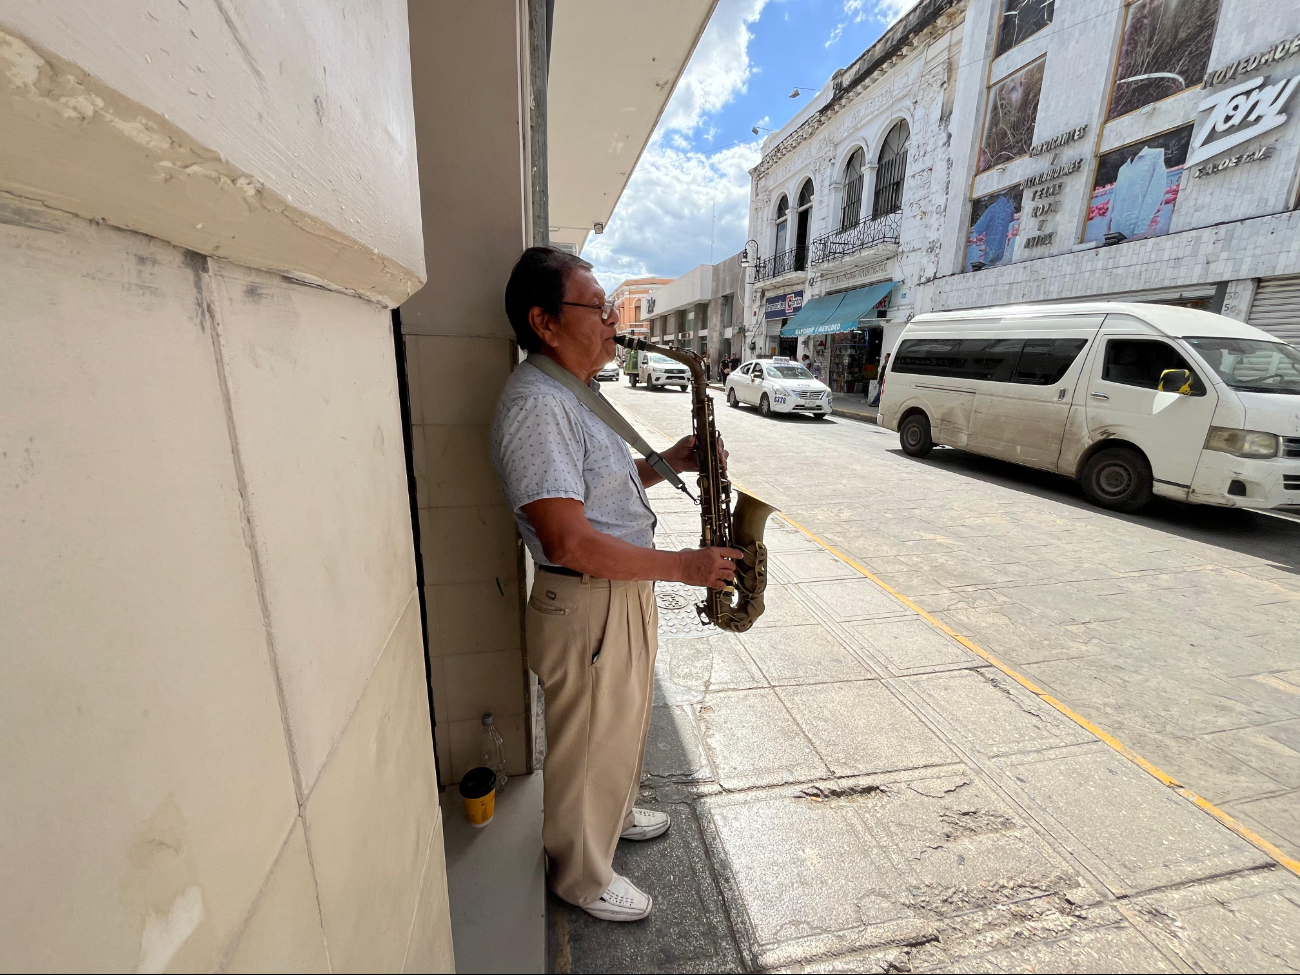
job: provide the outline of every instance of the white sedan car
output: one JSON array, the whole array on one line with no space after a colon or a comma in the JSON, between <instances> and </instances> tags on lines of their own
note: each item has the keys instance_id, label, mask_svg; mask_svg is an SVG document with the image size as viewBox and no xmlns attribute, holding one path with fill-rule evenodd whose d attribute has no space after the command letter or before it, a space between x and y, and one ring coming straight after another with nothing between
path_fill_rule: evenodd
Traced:
<instances>
[{"instance_id":1,"label":"white sedan car","mask_svg":"<svg viewBox=\"0 0 1300 975\"><path fill-rule=\"evenodd\" d=\"M774 413L805 413L818 420L832 412L832 394L829 388L815 378L807 368L785 357L751 361L743 365L728 377L726 385L726 398L730 406L737 407L742 403L756 406L765 417Z\"/></svg>"},{"instance_id":2,"label":"white sedan car","mask_svg":"<svg viewBox=\"0 0 1300 975\"><path fill-rule=\"evenodd\" d=\"M600 382L610 381L617 382L619 375L619 366L617 360L612 360L601 368L596 375L596 379Z\"/></svg>"}]
</instances>

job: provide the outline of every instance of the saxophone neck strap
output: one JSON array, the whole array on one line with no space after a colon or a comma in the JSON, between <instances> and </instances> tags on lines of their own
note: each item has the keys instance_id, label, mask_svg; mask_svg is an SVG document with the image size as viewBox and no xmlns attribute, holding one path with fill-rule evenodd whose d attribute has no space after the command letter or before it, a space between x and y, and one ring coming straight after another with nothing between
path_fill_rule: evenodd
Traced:
<instances>
[{"instance_id":1,"label":"saxophone neck strap","mask_svg":"<svg viewBox=\"0 0 1300 975\"><path fill-rule=\"evenodd\" d=\"M626 442L643 455L652 468L670 484L690 497L690 492L678 474L658 452L654 451L630 423L602 396L583 383L579 379L548 356L541 354L530 354L526 361L573 393L592 413Z\"/></svg>"}]
</instances>

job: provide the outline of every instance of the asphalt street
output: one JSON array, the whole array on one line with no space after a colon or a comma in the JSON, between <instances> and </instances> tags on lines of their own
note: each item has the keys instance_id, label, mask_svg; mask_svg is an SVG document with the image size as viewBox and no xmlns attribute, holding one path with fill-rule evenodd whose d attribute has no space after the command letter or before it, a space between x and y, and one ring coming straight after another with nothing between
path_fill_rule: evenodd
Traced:
<instances>
[{"instance_id":1,"label":"asphalt street","mask_svg":"<svg viewBox=\"0 0 1300 975\"><path fill-rule=\"evenodd\" d=\"M690 590L661 585L661 652L643 799L674 810L672 840L620 852L617 864L660 898L655 920L617 933L553 902L550 949L555 970L1300 970L1300 707L1300 521L1270 515L1160 502L1134 516L1093 508L1069 480L944 448L920 462L902 455L894 433L849 419L772 418L730 408L714 398L735 482L781 508L769 531L773 580L767 617L747 635L712 635L690 622ZM624 380L603 389L656 446L690 431L689 398L679 392L631 390ZM690 502L662 485L652 491L664 548L694 545L699 523Z\"/></svg>"}]
</instances>

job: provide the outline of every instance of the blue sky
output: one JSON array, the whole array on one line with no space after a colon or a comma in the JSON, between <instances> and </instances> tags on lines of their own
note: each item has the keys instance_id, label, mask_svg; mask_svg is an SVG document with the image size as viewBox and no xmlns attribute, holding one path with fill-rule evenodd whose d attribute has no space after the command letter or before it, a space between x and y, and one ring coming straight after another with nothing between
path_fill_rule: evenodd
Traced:
<instances>
[{"instance_id":1,"label":"blue sky","mask_svg":"<svg viewBox=\"0 0 1300 975\"><path fill-rule=\"evenodd\" d=\"M714 262L741 250L748 236L749 169L759 160L763 131L755 138L750 129L755 125L776 129L790 119L816 91L803 92L798 100L788 97L794 85L819 90L835 70L852 62L916 0L721 0L602 236L590 235L582 255L593 264L602 284L611 291L623 278L648 275L674 277L710 259L710 237Z\"/></svg>"}]
</instances>

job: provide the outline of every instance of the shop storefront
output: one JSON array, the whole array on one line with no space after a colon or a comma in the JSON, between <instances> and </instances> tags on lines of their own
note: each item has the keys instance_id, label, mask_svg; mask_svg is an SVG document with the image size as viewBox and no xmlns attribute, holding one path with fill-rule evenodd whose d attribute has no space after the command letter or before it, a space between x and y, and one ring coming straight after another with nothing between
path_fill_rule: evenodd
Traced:
<instances>
[{"instance_id":1,"label":"shop storefront","mask_svg":"<svg viewBox=\"0 0 1300 975\"><path fill-rule=\"evenodd\" d=\"M834 392L868 394L871 381L878 379L884 333L883 325L865 325L825 337L826 347L823 356L813 355L815 360L823 363L827 383Z\"/></svg>"},{"instance_id":2,"label":"shop storefront","mask_svg":"<svg viewBox=\"0 0 1300 975\"><path fill-rule=\"evenodd\" d=\"M884 338L884 323L874 324L884 311L895 282L887 281L844 292L830 294L810 301L782 330L782 340L797 343L802 340L806 352L821 369L824 380L834 392L867 394L878 375Z\"/></svg>"},{"instance_id":3,"label":"shop storefront","mask_svg":"<svg viewBox=\"0 0 1300 975\"><path fill-rule=\"evenodd\" d=\"M798 338L786 333L788 323L800 313L804 305L804 294L803 289L791 292L766 296L764 300L764 335L762 343L751 352L759 356L778 355L796 357Z\"/></svg>"}]
</instances>

